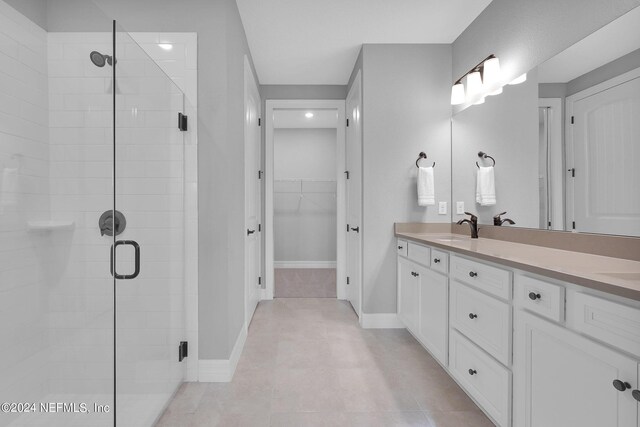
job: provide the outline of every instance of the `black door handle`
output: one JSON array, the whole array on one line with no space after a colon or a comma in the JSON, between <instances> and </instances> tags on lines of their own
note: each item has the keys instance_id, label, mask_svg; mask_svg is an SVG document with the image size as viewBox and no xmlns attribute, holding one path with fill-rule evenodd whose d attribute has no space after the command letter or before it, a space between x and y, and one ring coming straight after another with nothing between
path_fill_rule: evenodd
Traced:
<instances>
[{"instance_id":1,"label":"black door handle","mask_svg":"<svg viewBox=\"0 0 640 427\"><path fill-rule=\"evenodd\" d=\"M247 235L250 235L255 233L255 230L251 230L247 229Z\"/></svg>"},{"instance_id":2,"label":"black door handle","mask_svg":"<svg viewBox=\"0 0 640 427\"><path fill-rule=\"evenodd\" d=\"M111 275L117 279L134 279L139 275L140 271L140 248L139 244L135 241L131 240L120 240L111 245L110 267ZM118 245L130 245L134 247L135 255L135 266L134 273L129 275L122 275L115 272L115 251Z\"/></svg>"},{"instance_id":3,"label":"black door handle","mask_svg":"<svg viewBox=\"0 0 640 427\"><path fill-rule=\"evenodd\" d=\"M351 231L355 231L355 232L359 233L359 225L358 227L352 228L351 227Z\"/></svg>"}]
</instances>

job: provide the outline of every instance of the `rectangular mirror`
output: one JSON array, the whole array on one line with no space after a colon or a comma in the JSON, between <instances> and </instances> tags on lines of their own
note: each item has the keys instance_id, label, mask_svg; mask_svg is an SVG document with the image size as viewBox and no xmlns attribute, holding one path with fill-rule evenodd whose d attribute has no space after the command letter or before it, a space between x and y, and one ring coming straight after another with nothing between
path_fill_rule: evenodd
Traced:
<instances>
[{"instance_id":1,"label":"rectangular mirror","mask_svg":"<svg viewBox=\"0 0 640 427\"><path fill-rule=\"evenodd\" d=\"M514 85L506 85L500 95L487 97L483 104L470 106L452 117L452 202L456 207L462 201L465 211L475 213L483 224L633 236L640 236L640 84L640 7L637 7L529 72L525 81ZM495 204L477 187L478 173L493 173L495 182ZM465 217L454 209L453 222ZM479 157L479 151L491 157ZM493 171L484 168L492 166L495 159Z\"/></svg>"}]
</instances>

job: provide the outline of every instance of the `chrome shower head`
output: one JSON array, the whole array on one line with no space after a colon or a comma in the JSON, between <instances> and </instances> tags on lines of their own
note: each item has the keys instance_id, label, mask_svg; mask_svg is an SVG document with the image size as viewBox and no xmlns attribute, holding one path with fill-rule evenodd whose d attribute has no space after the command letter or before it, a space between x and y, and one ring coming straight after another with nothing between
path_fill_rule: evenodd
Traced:
<instances>
[{"instance_id":1,"label":"chrome shower head","mask_svg":"<svg viewBox=\"0 0 640 427\"><path fill-rule=\"evenodd\" d=\"M98 67L104 67L106 63L107 64L111 66L112 64L112 57L107 55L104 55L99 52L93 50L90 54L90 58L94 65Z\"/></svg>"}]
</instances>

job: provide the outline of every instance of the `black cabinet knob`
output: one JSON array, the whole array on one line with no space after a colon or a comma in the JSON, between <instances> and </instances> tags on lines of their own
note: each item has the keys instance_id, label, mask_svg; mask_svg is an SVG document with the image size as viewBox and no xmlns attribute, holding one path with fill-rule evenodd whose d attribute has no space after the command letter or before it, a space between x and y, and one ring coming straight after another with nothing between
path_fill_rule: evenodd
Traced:
<instances>
[{"instance_id":1,"label":"black cabinet knob","mask_svg":"<svg viewBox=\"0 0 640 427\"><path fill-rule=\"evenodd\" d=\"M541 295L539 293L531 292L528 295L530 299L536 301L534 300L541 299Z\"/></svg>"},{"instance_id":2,"label":"black cabinet knob","mask_svg":"<svg viewBox=\"0 0 640 427\"><path fill-rule=\"evenodd\" d=\"M632 397L636 400L640 402L640 390L633 390L632 393Z\"/></svg>"},{"instance_id":3,"label":"black cabinet knob","mask_svg":"<svg viewBox=\"0 0 640 427\"><path fill-rule=\"evenodd\" d=\"M403 249L403 246L398 246L398 248L399 250Z\"/></svg>"},{"instance_id":4,"label":"black cabinet knob","mask_svg":"<svg viewBox=\"0 0 640 427\"><path fill-rule=\"evenodd\" d=\"M474 375L478 373L477 372L475 369L469 369L468 372L470 375Z\"/></svg>"},{"instance_id":5,"label":"black cabinet knob","mask_svg":"<svg viewBox=\"0 0 640 427\"><path fill-rule=\"evenodd\" d=\"M613 381L613 385L616 390L623 392L631 388L631 386L628 382L624 382L620 380L617 379Z\"/></svg>"},{"instance_id":6,"label":"black cabinet knob","mask_svg":"<svg viewBox=\"0 0 640 427\"><path fill-rule=\"evenodd\" d=\"M477 272L470 271L469 274L470 277L476 277L478 275Z\"/></svg>"},{"instance_id":7,"label":"black cabinet knob","mask_svg":"<svg viewBox=\"0 0 640 427\"><path fill-rule=\"evenodd\" d=\"M434 263L440 263L440 259L436 258L433 259Z\"/></svg>"},{"instance_id":8,"label":"black cabinet knob","mask_svg":"<svg viewBox=\"0 0 640 427\"><path fill-rule=\"evenodd\" d=\"M477 314L471 313L469 313L469 318L473 320L474 319L478 317Z\"/></svg>"},{"instance_id":9,"label":"black cabinet knob","mask_svg":"<svg viewBox=\"0 0 640 427\"><path fill-rule=\"evenodd\" d=\"M247 235L250 235L255 233L255 230L251 230L247 229Z\"/></svg>"}]
</instances>

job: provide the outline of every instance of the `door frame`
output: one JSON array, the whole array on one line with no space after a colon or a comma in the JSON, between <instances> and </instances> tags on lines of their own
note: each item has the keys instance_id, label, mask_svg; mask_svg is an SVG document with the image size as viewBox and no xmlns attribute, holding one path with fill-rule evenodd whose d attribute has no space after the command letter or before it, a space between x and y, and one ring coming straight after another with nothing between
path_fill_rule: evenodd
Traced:
<instances>
[{"instance_id":1,"label":"door frame","mask_svg":"<svg viewBox=\"0 0 640 427\"><path fill-rule=\"evenodd\" d=\"M628 82L640 77L640 67L595 85L576 93L566 97L565 102L565 168L567 172L575 167L574 150L574 143L573 126L570 120L574 114L574 103L590 96ZM567 230L572 231L569 226L575 219L574 211L575 207L574 200L575 194L574 181L569 179L567 174L565 209Z\"/></svg>"},{"instance_id":2,"label":"door frame","mask_svg":"<svg viewBox=\"0 0 640 427\"><path fill-rule=\"evenodd\" d=\"M550 108L549 123L550 128L549 137L549 156L550 160L548 174L550 192L549 197L551 201L550 214L552 225L552 230L565 231L565 205L566 181L564 171L566 162L564 157L565 151L562 139L562 126L563 122L562 117L562 98L539 98L539 107Z\"/></svg>"},{"instance_id":3,"label":"door frame","mask_svg":"<svg viewBox=\"0 0 640 427\"><path fill-rule=\"evenodd\" d=\"M248 154L253 142L249 140L247 117L248 111L248 98L250 91L256 95L257 103L257 109L256 126L257 128L258 166L255 170L256 175L260 169L262 159L261 140L261 133L258 126L261 115L262 102L258 86L246 54L244 60L244 113L243 117L244 151L244 185L243 190L245 194L245 203L243 223L246 227L247 210L246 195L250 177L259 178L254 175L247 169L253 166L248 164L249 160ZM243 246L244 248L243 255L245 263L244 274L244 329L248 328L255 311L255 306L251 313L249 309L250 288L252 280L249 274L250 269L247 268L247 239L243 229L244 242ZM258 253L256 259L258 276L261 276L261 260L262 256L261 233L257 232L255 235L257 250ZM256 210L257 224L261 223L262 208L261 197L261 186L258 182L256 196ZM261 289L257 289L258 285L257 280L254 283L257 301L260 301L262 294Z\"/></svg>"},{"instance_id":4,"label":"door frame","mask_svg":"<svg viewBox=\"0 0 640 427\"><path fill-rule=\"evenodd\" d=\"M265 126L265 192L264 196L265 208L264 226L265 248L265 285L263 292L262 299L271 300L274 296L274 199L273 195L274 183L274 163L273 140L274 133L273 118L274 110L286 108L291 109L335 109L338 114L338 118L336 154L336 213L337 217L336 232L336 283L337 299L346 300L346 237L343 231L346 226L345 173L345 133L346 129L345 106L345 100L266 100L266 107L264 116Z\"/></svg>"},{"instance_id":5,"label":"door frame","mask_svg":"<svg viewBox=\"0 0 640 427\"><path fill-rule=\"evenodd\" d=\"M363 188L362 175L362 171L363 163L362 159L363 137L362 118L355 123L359 128L356 133L357 137L355 143L359 144L360 160L360 198L359 202L360 206L360 251L359 263L356 267L359 273L359 280L357 281L358 305L357 314L360 324L362 324L363 300L363 247L363 219L364 215L362 203ZM362 93L362 87L361 70L358 71L345 100L345 109L357 89L359 94L358 104L360 108L360 117L362 117L363 98ZM345 223L348 219L347 217L348 213L346 207L346 187L345 190ZM348 166L346 163L346 128L345 130L345 167L348 171ZM348 255L346 251L347 244L345 240L345 260ZM345 263L345 275L348 273Z\"/></svg>"}]
</instances>

